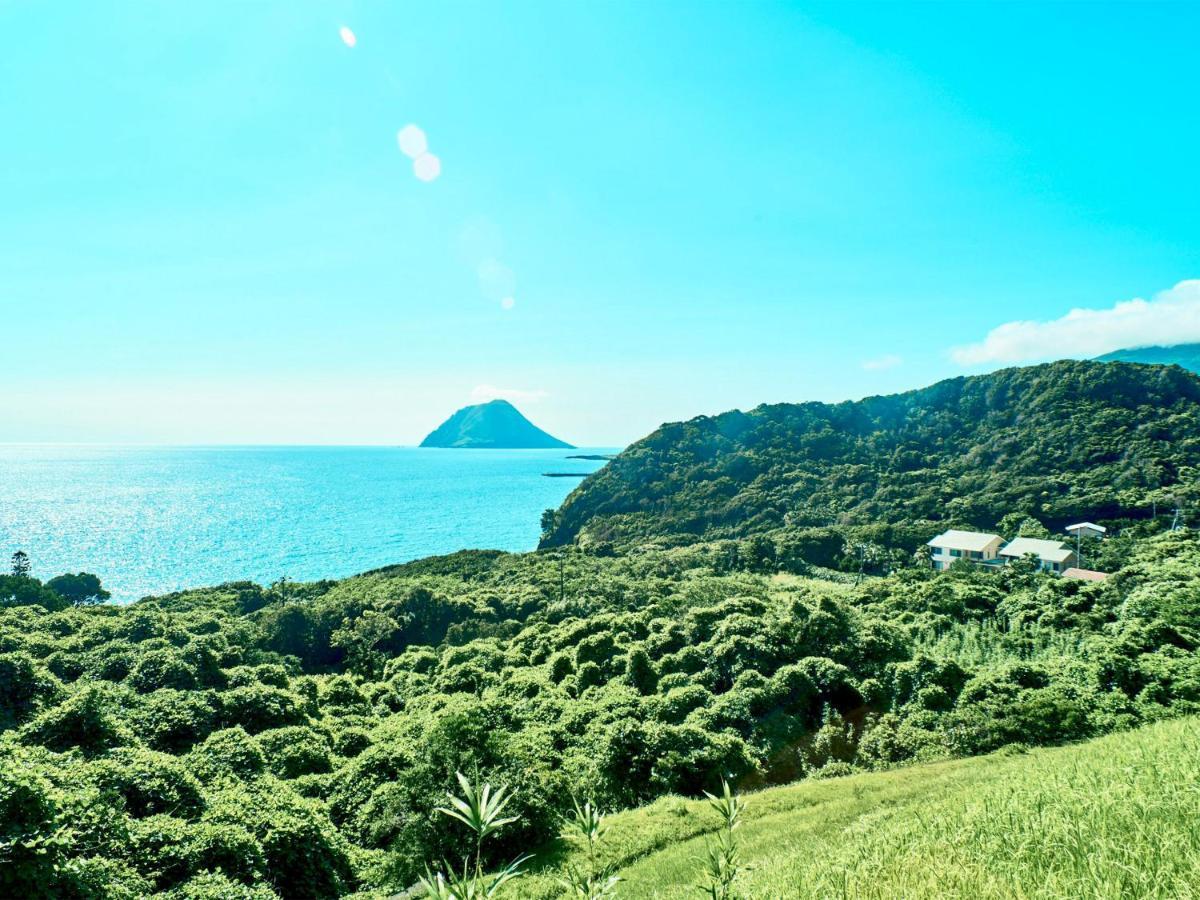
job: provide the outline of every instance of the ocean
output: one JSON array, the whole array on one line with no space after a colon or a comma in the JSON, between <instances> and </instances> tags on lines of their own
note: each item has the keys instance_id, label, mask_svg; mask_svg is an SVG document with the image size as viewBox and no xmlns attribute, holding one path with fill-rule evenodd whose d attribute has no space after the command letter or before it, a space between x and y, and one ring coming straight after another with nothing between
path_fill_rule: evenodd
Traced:
<instances>
[{"instance_id":1,"label":"ocean","mask_svg":"<svg viewBox=\"0 0 1200 900\"><path fill-rule=\"evenodd\" d=\"M30 556L33 575L44 580L64 572L92 571L119 603L180 589L245 579L267 584L283 576L298 581L343 577L390 564L474 547L526 552L537 545L542 510L559 505L581 478L543 476L547 472L593 472L604 462L566 458L572 454L616 452L611 448L568 450L453 450L376 447L157 447L0 444L0 563L19 548Z\"/></svg>"}]
</instances>

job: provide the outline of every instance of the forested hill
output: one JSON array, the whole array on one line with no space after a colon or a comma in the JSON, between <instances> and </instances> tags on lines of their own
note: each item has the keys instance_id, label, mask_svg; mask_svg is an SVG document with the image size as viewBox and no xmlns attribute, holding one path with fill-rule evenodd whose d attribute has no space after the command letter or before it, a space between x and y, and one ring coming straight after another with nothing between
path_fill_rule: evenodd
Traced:
<instances>
[{"instance_id":1,"label":"forested hill","mask_svg":"<svg viewBox=\"0 0 1200 900\"><path fill-rule=\"evenodd\" d=\"M632 446L582 484L547 522L543 545L603 541L626 542L651 537L679 540L749 535L782 527L869 523L952 522L991 528L1009 512L1026 512L1051 524L1077 518L1108 519L1147 516L1153 502L1172 503L1196 494L1195 468L1200 462L1200 378L1177 367L1064 361L944 381L920 390L831 405L817 402L769 405L666 425Z\"/></svg>"}]
</instances>

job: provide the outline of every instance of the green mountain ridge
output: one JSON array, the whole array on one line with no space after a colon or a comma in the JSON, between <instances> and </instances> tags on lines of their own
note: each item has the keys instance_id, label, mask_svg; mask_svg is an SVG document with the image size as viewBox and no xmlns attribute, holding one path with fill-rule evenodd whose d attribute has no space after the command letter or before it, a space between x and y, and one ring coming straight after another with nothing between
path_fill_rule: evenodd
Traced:
<instances>
[{"instance_id":1,"label":"green mountain ridge","mask_svg":"<svg viewBox=\"0 0 1200 900\"><path fill-rule=\"evenodd\" d=\"M573 449L574 446L550 435L533 424L506 400L498 399L485 403L465 407L457 411L424 439L419 446L431 448L528 449Z\"/></svg>"},{"instance_id":2,"label":"green mountain ridge","mask_svg":"<svg viewBox=\"0 0 1200 900\"><path fill-rule=\"evenodd\" d=\"M678 541L744 536L780 528L872 523L954 522L990 528L1009 513L1022 512L1059 526L1076 517L1105 520L1146 517L1155 503L1171 503L1197 494L1194 474L1200 463L1200 378L1179 368L1079 361L1064 361L942 381L924 389L839 403L777 404L668 424L634 444L572 492L548 524L542 546L591 541L625 542L655 537Z\"/></svg>"},{"instance_id":3,"label":"green mountain ridge","mask_svg":"<svg viewBox=\"0 0 1200 900\"><path fill-rule=\"evenodd\" d=\"M1176 365L1193 372L1200 372L1200 342L1166 346L1152 346L1119 350L1096 357L1097 362L1119 362L1160 365Z\"/></svg>"}]
</instances>

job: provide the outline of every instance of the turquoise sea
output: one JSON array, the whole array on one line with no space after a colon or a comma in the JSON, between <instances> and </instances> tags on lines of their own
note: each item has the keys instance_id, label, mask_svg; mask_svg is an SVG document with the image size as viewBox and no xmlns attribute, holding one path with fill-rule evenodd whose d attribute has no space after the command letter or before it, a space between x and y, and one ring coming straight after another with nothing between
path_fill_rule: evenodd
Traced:
<instances>
[{"instance_id":1,"label":"turquoise sea","mask_svg":"<svg viewBox=\"0 0 1200 900\"><path fill-rule=\"evenodd\" d=\"M342 577L397 562L471 547L523 551L536 547L541 511L558 505L582 479L543 477L545 472L593 472L604 462L566 458L573 453L614 453L611 448L568 450L450 450L374 447L172 447L0 445L0 551L5 559L18 548L29 554L35 576L45 579L67 571L93 571L120 602L188 587L246 579L268 584L283 575L298 581Z\"/></svg>"}]
</instances>

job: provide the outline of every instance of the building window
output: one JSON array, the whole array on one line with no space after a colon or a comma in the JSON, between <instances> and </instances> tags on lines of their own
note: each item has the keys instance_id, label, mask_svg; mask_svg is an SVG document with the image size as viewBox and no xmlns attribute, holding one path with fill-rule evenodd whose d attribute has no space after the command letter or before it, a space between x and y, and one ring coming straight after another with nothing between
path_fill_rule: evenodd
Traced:
<instances>
[{"instance_id":1,"label":"building window","mask_svg":"<svg viewBox=\"0 0 1200 900\"><path fill-rule=\"evenodd\" d=\"M973 559L982 559L982 552L978 551L970 551L970 557Z\"/></svg>"},{"instance_id":2,"label":"building window","mask_svg":"<svg viewBox=\"0 0 1200 900\"><path fill-rule=\"evenodd\" d=\"M962 551L957 549L951 549L949 552L952 557L959 558L962 556Z\"/></svg>"}]
</instances>

